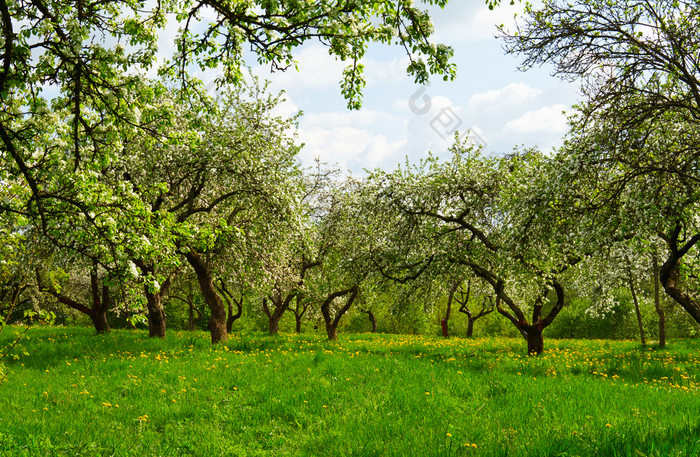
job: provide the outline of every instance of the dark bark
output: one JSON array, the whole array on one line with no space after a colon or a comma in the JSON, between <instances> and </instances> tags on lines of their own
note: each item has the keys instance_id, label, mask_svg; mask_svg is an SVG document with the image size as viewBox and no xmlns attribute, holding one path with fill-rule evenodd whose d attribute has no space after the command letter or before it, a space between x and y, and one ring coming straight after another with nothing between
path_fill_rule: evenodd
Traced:
<instances>
[{"instance_id":1,"label":"dark bark","mask_svg":"<svg viewBox=\"0 0 700 457\"><path fill-rule=\"evenodd\" d=\"M279 321L281 320L281 316L274 318L270 318L268 322L268 331L270 335L276 335L279 331Z\"/></svg>"},{"instance_id":2,"label":"dark bark","mask_svg":"<svg viewBox=\"0 0 700 457\"><path fill-rule=\"evenodd\" d=\"M474 323L479 319L486 315L491 313L494 309L492 301L489 306L488 298L484 297L481 310L474 316L469 306L469 302L471 289L471 285L469 283L465 292L460 283L459 296L455 296L455 300L460 304L459 312L466 314L468 319L466 337L472 337L473 335Z\"/></svg>"},{"instance_id":3,"label":"dark bark","mask_svg":"<svg viewBox=\"0 0 700 457\"><path fill-rule=\"evenodd\" d=\"M321 306L321 311L324 319L327 335L329 340L337 340L337 328L341 318L350 308L357 297L359 290L359 286L356 285L352 287L344 290L334 292L328 295ZM336 298L338 298L350 294L344 306L337 310L334 317L331 313L331 305Z\"/></svg>"},{"instance_id":4,"label":"dark bark","mask_svg":"<svg viewBox=\"0 0 700 457\"><path fill-rule=\"evenodd\" d=\"M233 304L229 302L227 306L228 308L228 314L226 322L226 327L227 333L231 332L234 322L239 319L242 315L243 308L242 305L242 299L239 301L235 301L237 310L234 314L233 309Z\"/></svg>"},{"instance_id":5,"label":"dark bark","mask_svg":"<svg viewBox=\"0 0 700 457\"><path fill-rule=\"evenodd\" d=\"M225 308L222 300L217 291L213 281L211 270L199 253L193 250L189 250L184 255L194 270L197 277L201 292L207 305L210 310L209 327L211 336L212 344L226 341L228 337L226 322L227 317Z\"/></svg>"},{"instance_id":6,"label":"dark bark","mask_svg":"<svg viewBox=\"0 0 700 457\"><path fill-rule=\"evenodd\" d=\"M682 228L679 224L674 229L670 235L661 234L661 236L667 244L669 248L668 258L660 268L660 280L666 293L684 308L696 322L700 323L700 303L680 288L678 283L680 274L680 261L694 246L700 239L700 235L695 235L682 246L679 246L679 239Z\"/></svg>"},{"instance_id":7,"label":"dark bark","mask_svg":"<svg viewBox=\"0 0 700 457\"><path fill-rule=\"evenodd\" d=\"M93 317L93 323L96 329L97 333L110 333L111 329L107 320L107 310L111 308L112 306L111 296L109 287L106 285L102 285L102 300L101 305Z\"/></svg>"},{"instance_id":8,"label":"dark bark","mask_svg":"<svg viewBox=\"0 0 700 457\"><path fill-rule=\"evenodd\" d=\"M544 347L542 331L540 330L539 326L527 325L525 329L527 337L526 336L528 347L528 354L533 355L538 355L542 354Z\"/></svg>"},{"instance_id":9,"label":"dark bark","mask_svg":"<svg viewBox=\"0 0 700 457\"><path fill-rule=\"evenodd\" d=\"M301 333L302 331L302 316L295 314L295 332L297 333Z\"/></svg>"},{"instance_id":10,"label":"dark bark","mask_svg":"<svg viewBox=\"0 0 700 457\"><path fill-rule=\"evenodd\" d=\"M292 292L285 297L279 291L263 299L263 310L268 318L268 330L271 335L277 334L279 330L279 323L285 313L289 307L292 300L296 295L296 292ZM268 304L268 298L272 303L274 307L271 310Z\"/></svg>"},{"instance_id":11,"label":"dark bark","mask_svg":"<svg viewBox=\"0 0 700 457\"><path fill-rule=\"evenodd\" d=\"M665 314L661 306L660 297L660 285L659 287L660 275L657 254L655 251L653 258L653 270L654 292L654 298L655 308L659 318L659 348L664 348L666 344Z\"/></svg>"},{"instance_id":12,"label":"dark bark","mask_svg":"<svg viewBox=\"0 0 700 457\"><path fill-rule=\"evenodd\" d=\"M295 333L302 333L302 321L303 317L311 306L311 302L304 300L304 296L300 293L296 295L296 304L294 308L290 308L295 316Z\"/></svg>"},{"instance_id":13,"label":"dark bark","mask_svg":"<svg viewBox=\"0 0 700 457\"><path fill-rule=\"evenodd\" d=\"M546 327L550 325L564 306L564 292L562 287L556 280L552 280L551 284L556 293L557 299L556 303L545 318L541 320L541 313L543 302L547 296L549 291L547 288L538 299L533 308L533 323L531 324L524 319L524 315L520 309L504 292L502 282L499 280L495 289L497 295L496 302L496 308L498 312L508 318L521 333L527 342L529 355L539 355L543 352L544 348L542 332ZM511 309L515 308L519 312L515 314L522 317L518 319L500 306L501 299L504 299Z\"/></svg>"},{"instance_id":14,"label":"dark bark","mask_svg":"<svg viewBox=\"0 0 700 457\"><path fill-rule=\"evenodd\" d=\"M95 329L98 334L110 333L111 329L107 320L106 314L108 310L112 305L108 286L104 285L101 286L95 267L90 271L90 278L92 302L90 306L80 303L57 290L52 284L44 284L38 267L35 271L37 282L39 289L48 293L56 298L59 302L88 316L91 320Z\"/></svg>"},{"instance_id":15,"label":"dark bark","mask_svg":"<svg viewBox=\"0 0 700 457\"><path fill-rule=\"evenodd\" d=\"M371 333L376 333L377 331L377 321L376 317L370 308L366 310L361 310L361 312L366 313L371 324Z\"/></svg>"},{"instance_id":16,"label":"dark bark","mask_svg":"<svg viewBox=\"0 0 700 457\"><path fill-rule=\"evenodd\" d=\"M144 291L147 301L148 322L149 330L149 337L165 338L166 334L166 316L162 302L162 296L160 292L161 291L151 292L148 284L144 284Z\"/></svg>"},{"instance_id":17,"label":"dark bark","mask_svg":"<svg viewBox=\"0 0 700 457\"><path fill-rule=\"evenodd\" d=\"M149 337L165 338L166 334L166 316L163 305L162 300L171 285L173 279L179 271L179 268L172 271L162 285L157 289L151 289L151 285L144 283L143 285L147 303L147 313L149 329ZM133 262L141 271L144 277L148 277L155 276L155 267L144 262L138 259Z\"/></svg>"},{"instance_id":18,"label":"dark bark","mask_svg":"<svg viewBox=\"0 0 700 457\"><path fill-rule=\"evenodd\" d=\"M455 281L452 285L449 292L446 310L444 317L441 321L441 325L442 333L444 338L449 338L449 330L448 326L451 315L452 307L452 303L454 296L456 290L459 285L459 282Z\"/></svg>"},{"instance_id":19,"label":"dark bark","mask_svg":"<svg viewBox=\"0 0 700 457\"><path fill-rule=\"evenodd\" d=\"M242 316L243 308L243 295L241 295L240 299L236 299L226 286L222 279L219 279L219 284L217 288L226 302L228 313L226 321L226 331L230 334L232 329L233 323ZM234 304L236 307L236 311L234 314L233 308Z\"/></svg>"}]
</instances>

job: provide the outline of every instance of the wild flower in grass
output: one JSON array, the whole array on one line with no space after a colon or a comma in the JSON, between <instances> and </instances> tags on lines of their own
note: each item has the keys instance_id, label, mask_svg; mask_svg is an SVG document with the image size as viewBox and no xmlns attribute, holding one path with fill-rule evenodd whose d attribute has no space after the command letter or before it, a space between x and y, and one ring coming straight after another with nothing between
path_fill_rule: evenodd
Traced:
<instances>
[{"instance_id":1,"label":"wild flower in grass","mask_svg":"<svg viewBox=\"0 0 700 457\"><path fill-rule=\"evenodd\" d=\"M453 437L452 436L452 434L448 432L447 434L446 432L446 436L449 438Z\"/></svg>"},{"instance_id":2,"label":"wild flower in grass","mask_svg":"<svg viewBox=\"0 0 700 457\"><path fill-rule=\"evenodd\" d=\"M112 405L111 404L107 402L103 402L102 405L106 407L112 407Z\"/></svg>"}]
</instances>

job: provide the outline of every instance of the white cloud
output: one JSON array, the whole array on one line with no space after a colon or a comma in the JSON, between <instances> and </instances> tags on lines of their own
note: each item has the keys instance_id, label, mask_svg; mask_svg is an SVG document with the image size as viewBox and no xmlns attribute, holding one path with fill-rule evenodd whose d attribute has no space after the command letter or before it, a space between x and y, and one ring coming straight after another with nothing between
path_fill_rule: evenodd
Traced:
<instances>
[{"instance_id":1,"label":"white cloud","mask_svg":"<svg viewBox=\"0 0 700 457\"><path fill-rule=\"evenodd\" d=\"M390 61L382 61L368 58L362 59L365 66L365 75L368 86L390 84L400 82L407 78L406 69L409 63L409 57L405 56L401 58L396 58Z\"/></svg>"},{"instance_id":2,"label":"white cloud","mask_svg":"<svg viewBox=\"0 0 700 457\"><path fill-rule=\"evenodd\" d=\"M260 65L254 68L254 73L263 78L271 80L277 86L296 92L311 90L317 91L327 89L339 90L338 86L343 76L343 69L351 63L349 61L343 62L328 53L328 48L319 44L304 46L295 51L294 57L296 64L283 71L277 70L272 72L269 65ZM407 57L397 58L385 61L365 57L362 62L365 66L365 78L368 86L398 83L406 78Z\"/></svg>"},{"instance_id":3,"label":"white cloud","mask_svg":"<svg viewBox=\"0 0 700 457\"><path fill-rule=\"evenodd\" d=\"M300 110L298 106L285 94L283 100L273 109L272 114L284 118L290 118L298 114Z\"/></svg>"},{"instance_id":4,"label":"white cloud","mask_svg":"<svg viewBox=\"0 0 700 457\"><path fill-rule=\"evenodd\" d=\"M506 123L504 127L505 132L517 134L536 134L563 135L567 129L567 121L566 116L563 112L568 108L564 105L558 104L556 105L543 107L533 111L529 111L517 118Z\"/></svg>"},{"instance_id":5,"label":"white cloud","mask_svg":"<svg viewBox=\"0 0 700 457\"><path fill-rule=\"evenodd\" d=\"M484 2L463 1L450 3L443 9L435 8L430 9L435 26L437 39L448 44L474 42L492 39L497 31L496 26L503 24L509 26L514 23L514 15L522 13L525 3L517 2L513 5L503 2L492 10L488 9Z\"/></svg>"},{"instance_id":6,"label":"white cloud","mask_svg":"<svg viewBox=\"0 0 700 457\"><path fill-rule=\"evenodd\" d=\"M339 126L329 129L325 129L316 127L300 129L300 139L306 144L299 156L303 165L311 165L317 156L323 162L340 165L355 172L359 172L364 168L372 168L384 165L387 160L395 155L403 147L405 140L390 142L384 135L374 133L369 130L356 128L351 126Z\"/></svg>"},{"instance_id":7,"label":"white cloud","mask_svg":"<svg viewBox=\"0 0 700 457\"><path fill-rule=\"evenodd\" d=\"M285 71L277 71L271 72L269 65L261 65L254 68L254 73L259 76L272 81L276 84L291 91L326 88L337 85L341 78L344 64L328 54L327 48L320 45L302 46L295 55L298 69L292 66Z\"/></svg>"},{"instance_id":8,"label":"white cloud","mask_svg":"<svg viewBox=\"0 0 700 457\"><path fill-rule=\"evenodd\" d=\"M522 82L513 82L501 89L484 92L473 95L469 100L468 105L470 109L477 111L499 111L509 107L513 107L521 105L525 103L532 103L538 96L542 94L541 90L533 88Z\"/></svg>"},{"instance_id":9,"label":"white cloud","mask_svg":"<svg viewBox=\"0 0 700 457\"><path fill-rule=\"evenodd\" d=\"M367 110L360 110L358 111L334 112L314 113L310 113L304 116L304 125L328 129L351 125L357 128L366 128L370 127L382 118L388 115L379 111Z\"/></svg>"}]
</instances>

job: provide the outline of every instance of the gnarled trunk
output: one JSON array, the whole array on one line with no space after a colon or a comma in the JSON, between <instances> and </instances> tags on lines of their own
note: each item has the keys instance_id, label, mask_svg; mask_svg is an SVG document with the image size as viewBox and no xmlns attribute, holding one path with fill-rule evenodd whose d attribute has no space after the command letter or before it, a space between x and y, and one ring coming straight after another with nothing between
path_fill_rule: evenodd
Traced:
<instances>
[{"instance_id":1,"label":"gnarled trunk","mask_svg":"<svg viewBox=\"0 0 700 457\"><path fill-rule=\"evenodd\" d=\"M474 319L470 318L468 318L467 329L466 336L469 337L473 337Z\"/></svg>"},{"instance_id":2,"label":"gnarled trunk","mask_svg":"<svg viewBox=\"0 0 700 457\"><path fill-rule=\"evenodd\" d=\"M303 317L306 313L310 306L310 303L304 304L304 298L303 294L299 293L296 296L296 304L295 308L290 308L295 316L295 333L301 333L302 329L302 321Z\"/></svg>"},{"instance_id":3,"label":"gnarled trunk","mask_svg":"<svg viewBox=\"0 0 700 457\"><path fill-rule=\"evenodd\" d=\"M326 328L327 336L329 340L334 341L338 339L337 332L337 325L333 325L332 323L326 322Z\"/></svg>"},{"instance_id":4,"label":"gnarled trunk","mask_svg":"<svg viewBox=\"0 0 700 457\"><path fill-rule=\"evenodd\" d=\"M242 294L240 299L236 299L232 293L227 288L223 280L219 279L220 284L217 288L226 302L228 312L228 316L226 320L226 328L227 334L230 334L234 323L237 320L242 316L243 308L243 302L244 298ZM233 307L234 303L237 309L234 314Z\"/></svg>"},{"instance_id":5,"label":"gnarled trunk","mask_svg":"<svg viewBox=\"0 0 700 457\"><path fill-rule=\"evenodd\" d=\"M683 227L679 223L668 236L664 234L659 234L667 243L669 250L668 258L660 268L660 280L666 293L684 308L696 322L700 323L700 304L688 294L681 290L678 286L678 282L680 271L680 261L700 240L700 235L695 235L688 240L683 246L679 246L679 241Z\"/></svg>"},{"instance_id":6,"label":"gnarled trunk","mask_svg":"<svg viewBox=\"0 0 700 457\"><path fill-rule=\"evenodd\" d=\"M39 269L35 270L38 287L56 298L59 302L88 316L91 320L95 329L98 334L109 333L111 330L107 318L106 313L111 306L111 301L109 293L109 287L105 285L100 288L100 281L97 274L97 268L96 266L90 271L92 302L90 306L78 302L60 292L51 284L44 284ZM102 296L99 295L101 290Z\"/></svg>"},{"instance_id":7,"label":"gnarled trunk","mask_svg":"<svg viewBox=\"0 0 700 457\"><path fill-rule=\"evenodd\" d=\"M543 339L542 331L539 329L540 325L530 325L524 327L528 349L528 355L539 355L543 353L544 346Z\"/></svg>"},{"instance_id":8,"label":"gnarled trunk","mask_svg":"<svg viewBox=\"0 0 700 457\"><path fill-rule=\"evenodd\" d=\"M205 301L210 310L209 327L211 336L212 344L222 342L227 340L228 336L226 324L227 319L226 310L222 300L215 288L210 268L197 252L193 250L190 250L184 254L188 261L194 270L197 277L200 288Z\"/></svg>"},{"instance_id":9,"label":"gnarled trunk","mask_svg":"<svg viewBox=\"0 0 700 457\"><path fill-rule=\"evenodd\" d=\"M350 308L357 297L359 290L359 286L356 285L351 288L331 293L325 299L321 306L321 311L324 319L327 335L329 340L337 340L337 328L341 318ZM335 299L348 294L351 294L344 306L337 310L334 318L331 314L331 305Z\"/></svg>"},{"instance_id":10,"label":"gnarled trunk","mask_svg":"<svg viewBox=\"0 0 700 457\"><path fill-rule=\"evenodd\" d=\"M268 322L268 331L270 335L276 335L279 331L279 321L281 320L281 316L273 318L270 318Z\"/></svg>"},{"instance_id":11,"label":"gnarled trunk","mask_svg":"<svg viewBox=\"0 0 700 457\"><path fill-rule=\"evenodd\" d=\"M237 311L235 314L233 311L233 306L229 301L228 306L228 316L226 322L226 327L227 333L231 333L232 327L234 322L239 319L242 315L242 304L236 302L237 306Z\"/></svg>"},{"instance_id":12,"label":"gnarled trunk","mask_svg":"<svg viewBox=\"0 0 700 457\"><path fill-rule=\"evenodd\" d=\"M678 286L679 269L678 262L667 261L660 269L660 278L666 293L684 308L696 322L700 323L700 304L693 300L691 296L681 290Z\"/></svg>"},{"instance_id":13,"label":"gnarled trunk","mask_svg":"<svg viewBox=\"0 0 700 457\"><path fill-rule=\"evenodd\" d=\"M149 289L149 285L145 284L144 287L144 292L147 302L147 309L149 332L149 337L165 338L166 334L166 315L162 303L162 298L160 292L151 292Z\"/></svg>"},{"instance_id":14,"label":"gnarled trunk","mask_svg":"<svg viewBox=\"0 0 700 457\"><path fill-rule=\"evenodd\" d=\"M368 315L368 318L371 324L371 333L376 333L377 331L377 320L371 309L367 309L369 310L362 311Z\"/></svg>"},{"instance_id":15,"label":"gnarled trunk","mask_svg":"<svg viewBox=\"0 0 700 457\"><path fill-rule=\"evenodd\" d=\"M167 292L172 282L173 277L178 273L179 268L171 272L163 283L157 290L151 290L152 284L144 283L143 285L147 303L147 311L149 330L149 337L165 338L166 334L166 316L162 302L162 298ZM155 267L137 258L134 263L141 271L144 277L148 277L155 276Z\"/></svg>"},{"instance_id":16,"label":"gnarled trunk","mask_svg":"<svg viewBox=\"0 0 700 457\"><path fill-rule=\"evenodd\" d=\"M538 355L542 354L544 348L542 331L550 325L564 306L564 292L562 287L554 278L551 283L556 293L557 299L556 303L544 319L541 318L543 304L549 292L547 287L543 293L536 302L533 308L533 315L532 324L527 323L521 309L504 293L502 281L498 281L494 289L496 293L496 308L498 312L508 318L521 333L527 342L529 355ZM515 316L511 314L500 306L501 298L505 301Z\"/></svg>"},{"instance_id":17,"label":"gnarled trunk","mask_svg":"<svg viewBox=\"0 0 700 457\"><path fill-rule=\"evenodd\" d=\"M267 298L263 298L263 310L268 318L268 330L271 335L276 335L279 330L279 323L287 309L289 309L290 301L296 296L295 292L290 293L284 299L281 293L277 293L269 297L274 306L272 310L269 308Z\"/></svg>"},{"instance_id":18,"label":"gnarled trunk","mask_svg":"<svg viewBox=\"0 0 700 457\"><path fill-rule=\"evenodd\" d=\"M91 317L97 333L110 333L111 330L108 322L106 313L111 307L111 299L110 290L107 285L102 285L102 301L95 304L99 306L93 306L93 314ZM93 287L97 286L96 283Z\"/></svg>"}]
</instances>

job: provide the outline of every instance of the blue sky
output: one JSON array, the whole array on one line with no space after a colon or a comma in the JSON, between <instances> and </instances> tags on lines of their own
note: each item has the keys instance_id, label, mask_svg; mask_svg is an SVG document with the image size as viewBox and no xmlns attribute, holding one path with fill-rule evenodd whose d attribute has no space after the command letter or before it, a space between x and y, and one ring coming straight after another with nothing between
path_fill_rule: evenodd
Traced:
<instances>
[{"instance_id":1,"label":"blue sky","mask_svg":"<svg viewBox=\"0 0 700 457\"><path fill-rule=\"evenodd\" d=\"M560 144L567 128L564 112L579 98L577 86L552 77L550 68L538 68L523 72L518 70L519 56L505 55L500 40L494 37L497 24L514 25L514 15L524 7L520 3L510 7L507 2L491 11L479 0L454 0L443 9L431 8L437 41L454 47L458 74L456 80L446 83L436 76L427 88L417 85L405 72L408 60L401 48L377 45L371 48L365 60L367 83L362 110L350 111L340 93L339 84L344 63L335 60L321 44L306 45L296 51L297 70L271 73L269 66L253 68L255 73L272 81L272 90L285 90L287 101L281 110L288 114L303 110L299 134L305 145L300 157L303 164L310 165L316 156L329 163L337 163L356 174L378 167L390 170L406 160L417 161L430 151L443 157L454 138L450 133L456 128L464 134L471 130L478 134L471 139L485 143L485 151L490 154L510 153L517 146L537 146L546 151Z\"/></svg>"}]
</instances>

